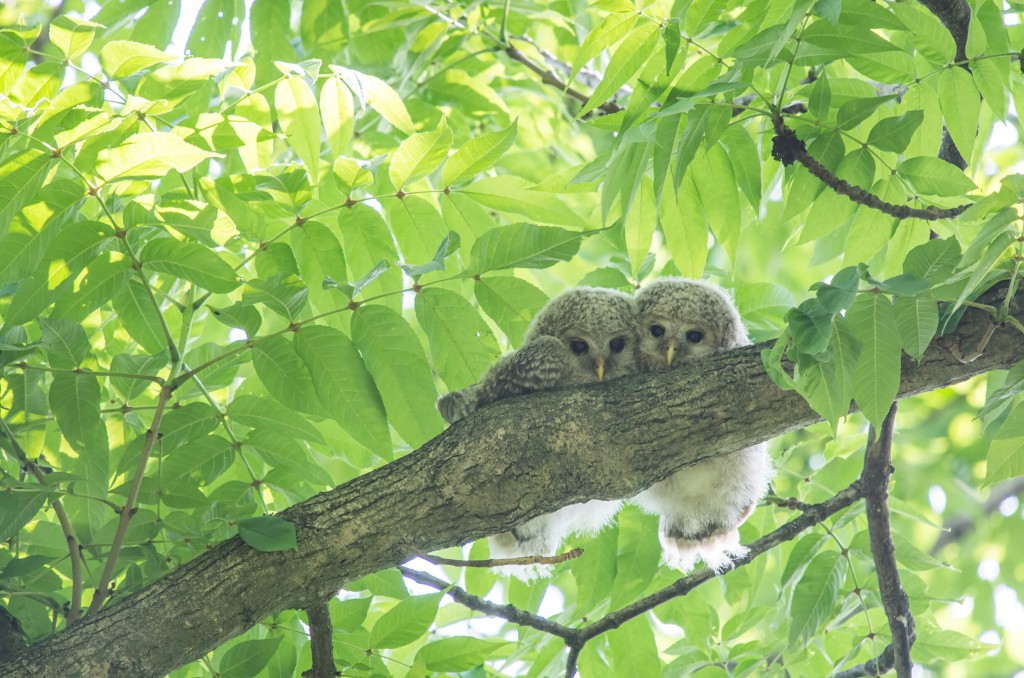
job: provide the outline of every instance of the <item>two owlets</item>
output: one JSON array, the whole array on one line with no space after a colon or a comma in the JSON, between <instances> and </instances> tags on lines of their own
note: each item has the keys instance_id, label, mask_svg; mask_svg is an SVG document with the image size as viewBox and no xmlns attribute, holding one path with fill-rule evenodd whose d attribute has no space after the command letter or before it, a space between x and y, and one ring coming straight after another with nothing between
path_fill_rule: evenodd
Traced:
<instances>
[{"instance_id":1,"label":"two owlets","mask_svg":"<svg viewBox=\"0 0 1024 678\"><path fill-rule=\"evenodd\" d=\"M629 374L670 369L707 355L749 344L743 323L729 296L720 288L707 282L676 278L662 278L642 289L634 298L614 290L583 287L572 289L552 299L534 318L521 348L503 357L474 385L446 395L437 402L441 414L451 424L486 404L517 395L613 379ZM739 541L738 528L765 494L773 471L765 443L689 466L635 496L633 501L643 509L660 516L659 534L666 563L686 572L700 560L719 572L747 552ZM492 558L552 555L569 532L595 533L614 517L622 502L597 500L568 506L533 519L491 539ZM510 567L511 572L526 580L545 573L548 566Z\"/></svg>"}]
</instances>

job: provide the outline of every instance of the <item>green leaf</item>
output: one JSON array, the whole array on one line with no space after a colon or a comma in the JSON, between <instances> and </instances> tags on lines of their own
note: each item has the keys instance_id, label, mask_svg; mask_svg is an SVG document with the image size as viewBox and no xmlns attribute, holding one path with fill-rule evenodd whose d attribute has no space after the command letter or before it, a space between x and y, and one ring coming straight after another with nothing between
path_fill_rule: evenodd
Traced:
<instances>
[{"instance_id":1,"label":"green leaf","mask_svg":"<svg viewBox=\"0 0 1024 678\"><path fill-rule=\"evenodd\" d=\"M277 651L283 636L278 635L263 639L248 640L237 643L227 650L221 659L218 668L219 678L250 678L260 673Z\"/></svg>"},{"instance_id":2,"label":"green leaf","mask_svg":"<svg viewBox=\"0 0 1024 678\"><path fill-rule=\"evenodd\" d=\"M252 428L265 428L274 430L284 435L324 445L325 440L319 431L310 422L282 411L280 407L269 399L250 395L238 395L233 398L227 410L227 416L232 420Z\"/></svg>"},{"instance_id":3,"label":"green leaf","mask_svg":"<svg viewBox=\"0 0 1024 678\"><path fill-rule=\"evenodd\" d=\"M392 156L389 168L389 174L392 184L399 189L430 174L439 167L447 156L453 140L452 132L443 119L435 131L415 134L403 141Z\"/></svg>"},{"instance_id":4,"label":"green leaf","mask_svg":"<svg viewBox=\"0 0 1024 678\"><path fill-rule=\"evenodd\" d=\"M41 491L34 492L6 492L0 493L0 540L6 541L16 536L26 524L32 520L46 502L47 494Z\"/></svg>"},{"instance_id":5,"label":"green leaf","mask_svg":"<svg viewBox=\"0 0 1024 678\"><path fill-rule=\"evenodd\" d=\"M912 249L907 255L904 261L903 268L904 272L926 280L934 286L945 282L953 273L961 259L961 252L959 243L954 236L940 240L931 240Z\"/></svg>"},{"instance_id":6,"label":"green leaf","mask_svg":"<svg viewBox=\"0 0 1024 678\"><path fill-rule=\"evenodd\" d=\"M320 93L320 111L329 146L333 155L340 156L347 150L352 138L354 129L354 115L355 111L353 98L350 91L338 77L332 77L325 80Z\"/></svg>"},{"instance_id":7,"label":"green leaf","mask_svg":"<svg viewBox=\"0 0 1024 678\"><path fill-rule=\"evenodd\" d=\"M646 518L636 510L620 512L618 520L619 524L617 561L615 578L612 585L611 598L613 608L618 608L630 601L634 600L645 591L657 572L660 547L655 531L650 529Z\"/></svg>"},{"instance_id":8,"label":"green leaf","mask_svg":"<svg viewBox=\"0 0 1024 678\"><path fill-rule=\"evenodd\" d=\"M657 207L654 195L653 182L645 176L641 182L632 207L626 217L624 225L624 231L627 252L631 265L634 278L640 279L638 273L641 265L651 250L652 240L657 225Z\"/></svg>"},{"instance_id":9,"label":"green leaf","mask_svg":"<svg viewBox=\"0 0 1024 678\"><path fill-rule=\"evenodd\" d=\"M888 95L884 96L877 96L860 99L854 99L846 102L840 106L837 112L837 124L840 129L850 129L866 119L880 106L896 98L896 95Z\"/></svg>"},{"instance_id":10,"label":"green leaf","mask_svg":"<svg viewBox=\"0 0 1024 678\"><path fill-rule=\"evenodd\" d=\"M547 268L559 262L570 260L579 250L580 242L588 233L580 233L558 228L537 226L527 223L518 223L490 230L476 240L472 249L469 270L477 275L490 271L514 268Z\"/></svg>"},{"instance_id":11,"label":"green leaf","mask_svg":"<svg viewBox=\"0 0 1024 678\"><path fill-rule=\"evenodd\" d=\"M660 36L657 22L646 22L628 33L613 54L599 84L577 115L577 117L582 117L615 95L625 82L639 71L653 54L658 45Z\"/></svg>"},{"instance_id":12,"label":"green leaf","mask_svg":"<svg viewBox=\"0 0 1024 678\"><path fill-rule=\"evenodd\" d=\"M557 224L584 228L588 224L577 212L566 205L554 195L537 189L521 178L512 176L482 178L459 190L459 194L466 195L483 205L492 209L521 215L529 219L547 224Z\"/></svg>"},{"instance_id":13,"label":"green leaf","mask_svg":"<svg viewBox=\"0 0 1024 678\"><path fill-rule=\"evenodd\" d=\"M426 633L436 617L439 603L445 592L410 597L401 601L381 616L370 631L369 640L370 648L375 650L401 647L411 643Z\"/></svg>"},{"instance_id":14,"label":"green leaf","mask_svg":"<svg viewBox=\"0 0 1024 678\"><path fill-rule=\"evenodd\" d=\"M447 672L457 672L466 671L482 665L484 661L500 647L506 645L507 641L482 639L465 636L454 636L431 642L423 646L416 654L416 659L424 662L425 668L430 671Z\"/></svg>"},{"instance_id":15,"label":"green leaf","mask_svg":"<svg viewBox=\"0 0 1024 678\"><path fill-rule=\"evenodd\" d=\"M390 85L379 78L332 64L330 69L341 76L350 87L364 103L372 108L390 123L406 134L414 134L415 126L401 98Z\"/></svg>"},{"instance_id":16,"label":"green leaf","mask_svg":"<svg viewBox=\"0 0 1024 678\"><path fill-rule=\"evenodd\" d=\"M133 339L149 353L153 354L158 353L168 348L159 315L143 284L135 279L131 279L112 299L113 308L123 327Z\"/></svg>"},{"instance_id":17,"label":"green leaf","mask_svg":"<svg viewBox=\"0 0 1024 678\"><path fill-rule=\"evenodd\" d=\"M901 363L900 359L902 346L899 328L891 301L886 296L879 294L863 294L849 309L846 316L851 333L861 343L861 353L854 371L853 393L862 413L878 429L896 397L900 385Z\"/></svg>"},{"instance_id":18,"label":"green leaf","mask_svg":"<svg viewBox=\"0 0 1024 678\"><path fill-rule=\"evenodd\" d=\"M187 280L214 293L228 293L240 284L232 268L210 249L196 243L181 242L172 238L157 238L146 245L140 254L144 269L165 273Z\"/></svg>"},{"instance_id":19,"label":"green leaf","mask_svg":"<svg viewBox=\"0 0 1024 678\"><path fill-rule=\"evenodd\" d=\"M214 435L207 435L192 440L186 445L181 445L166 453L162 458L160 470L162 479L168 482L172 482L187 478L194 472L202 469L208 464L220 458L227 458L228 464L235 454L232 448L232 443L225 438Z\"/></svg>"},{"instance_id":20,"label":"green leaf","mask_svg":"<svg viewBox=\"0 0 1024 678\"><path fill-rule=\"evenodd\" d=\"M267 280L249 280L243 298L246 303L260 304L280 315L291 322L295 321L305 306L309 290L293 275L285 273L280 273Z\"/></svg>"},{"instance_id":21,"label":"green leaf","mask_svg":"<svg viewBox=\"0 0 1024 678\"><path fill-rule=\"evenodd\" d=\"M359 308L352 316L352 339L361 353L379 391L390 422L397 432L411 447L416 448L442 431L444 426L435 406L438 394L420 341L412 328L398 312L380 305L367 305Z\"/></svg>"},{"instance_id":22,"label":"green leaf","mask_svg":"<svg viewBox=\"0 0 1024 678\"><path fill-rule=\"evenodd\" d=\"M428 339L434 368L450 390L453 391L475 383L483 373L499 356L497 344L490 330L477 311L462 296L441 288L426 288L416 295L415 306L416 316Z\"/></svg>"},{"instance_id":23,"label":"green leaf","mask_svg":"<svg viewBox=\"0 0 1024 678\"><path fill-rule=\"evenodd\" d=\"M673 259L683 276L698 279L702 276L708 254L708 225L698 206L699 200L696 187L691 177L686 177L678 193L670 190L662 194L659 215L660 224L669 250Z\"/></svg>"},{"instance_id":24,"label":"green leaf","mask_svg":"<svg viewBox=\"0 0 1024 678\"><path fill-rule=\"evenodd\" d=\"M515 277L491 276L476 281L474 287L475 296L480 307L498 326L513 345L518 345L523 339L531 321L537 313L548 302L548 296L534 285Z\"/></svg>"},{"instance_id":25,"label":"green leaf","mask_svg":"<svg viewBox=\"0 0 1024 678\"><path fill-rule=\"evenodd\" d=\"M336 421L357 441L379 456L386 456L392 446L383 403L373 380L355 346L349 338L338 330L323 326L305 326L296 334L295 349L308 370L321 403Z\"/></svg>"},{"instance_id":26,"label":"green leaf","mask_svg":"<svg viewBox=\"0 0 1024 678\"><path fill-rule=\"evenodd\" d=\"M976 185L955 166L937 158L931 157L918 156L906 160L897 165L896 171L913 185L916 190L924 194L946 197L960 196L977 189Z\"/></svg>"},{"instance_id":27,"label":"green leaf","mask_svg":"<svg viewBox=\"0 0 1024 678\"><path fill-rule=\"evenodd\" d=\"M295 527L292 523L278 516L268 515L243 519L238 522L238 533L242 540L257 551L272 552L297 549L297 539Z\"/></svg>"},{"instance_id":28,"label":"green leaf","mask_svg":"<svg viewBox=\"0 0 1024 678\"><path fill-rule=\"evenodd\" d=\"M790 646L801 645L814 635L824 622L832 616L845 575L846 563L836 551L827 551L814 556L794 590L790 613L790 625L789 642Z\"/></svg>"},{"instance_id":29,"label":"green leaf","mask_svg":"<svg viewBox=\"0 0 1024 678\"><path fill-rule=\"evenodd\" d=\"M104 28L104 25L62 14L54 19L49 28L50 41L69 59L73 59L79 56L87 50L91 44L97 28Z\"/></svg>"},{"instance_id":30,"label":"green leaf","mask_svg":"<svg viewBox=\"0 0 1024 678\"><path fill-rule=\"evenodd\" d=\"M92 311L110 301L127 283L132 273L130 260L126 258L112 259L107 256L102 256L89 263L85 277L77 281L76 289L72 292L62 295L58 300L51 317L58 317L80 322L84 320Z\"/></svg>"},{"instance_id":31,"label":"green leaf","mask_svg":"<svg viewBox=\"0 0 1024 678\"><path fill-rule=\"evenodd\" d=\"M49 403L64 439L80 454L71 469L83 479L80 488L82 494L101 499L107 497L109 476L109 445L106 427L99 412L100 396L99 379L85 371L80 374L55 374L49 393ZM88 501L85 506L90 532L94 535L110 517L109 509L98 501Z\"/></svg>"},{"instance_id":32,"label":"green leaf","mask_svg":"<svg viewBox=\"0 0 1024 678\"><path fill-rule=\"evenodd\" d=\"M158 63L163 63L175 60L175 56L157 49L149 45L125 40L115 40L107 43L101 48L99 55L102 69L111 79L116 80Z\"/></svg>"},{"instance_id":33,"label":"green leaf","mask_svg":"<svg viewBox=\"0 0 1024 678\"><path fill-rule=\"evenodd\" d=\"M988 485L1024 474L1024 405L1018 404L1009 414L992 440L988 451L986 475L984 484Z\"/></svg>"},{"instance_id":34,"label":"green leaf","mask_svg":"<svg viewBox=\"0 0 1024 678\"><path fill-rule=\"evenodd\" d=\"M824 308L818 300L809 299L805 301L797 308L790 310L785 317L794 341L795 347L805 354L815 355L824 352L828 346L833 328L832 321L833 313Z\"/></svg>"},{"instance_id":35,"label":"green leaf","mask_svg":"<svg viewBox=\"0 0 1024 678\"><path fill-rule=\"evenodd\" d=\"M492 167L511 146L516 140L518 129L518 119L503 130L485 134L470 140L450 157L446 161L442 170L441 183L447 187L474 176Z\"/></svg>"},{"instance_id":36,"label":"green leaf","mask_svg":"<svg viewBox=\"0 0 1024 678\"><path fill-rule=\"evenodd\" d=\"M630 32L638 18L637 14L630 6L630 11L618 11L608 14L599 25L590 32L583 41L578 50L572 66L569 80L570 84L582 68L602 51L613 45Z\"/></svg>"},{"instance_id":37,"label":"green leaf","mask_svg":"<svg viewBox=\"0 0 1024 678\"><path fill-rule=\"evenodd\" d=\"M156 355L120 354L113 357L111 361L111 370L128 374L140 374L156 376L159 370L168 364L168 356L165 351ZM122 395L126 403L141 394L154 383L148 380L125 377L110 377L111 386Z\"/></svg>"},{"instance_id":38,"label":"green leaf","mask_svg":"<svg viewBox=\"0 0 1024 678\"><path fill-rule=\"evenodd\" d=\"M904 297L897 297L894 303L896 315L898 322L903 350L916 360L920 360L935 334L938 326L938 309L937 304L934 300Z\"/></svg>"},{"instance_id":39,"label":"green leaf","mask_svg":"<svg viewBox=\"0 0 1024 678\"><path fill-rule=\"evenodd\" d=\"M160 428L162 446L166 450L171 450L198 437L204 436L214 430L218 424L217 412L208 403L193 402L180 407L172 409L166 413Z\"/></svg>"},{"instance_id":40,"label":"green leaf","mask_svg":"<svg viewBox=\"0 0 1024 678\"><path fill-rule=\"evenodd\" d=\"M319 416L328 416L317 396L311 376L304 363L297 353L291 341L282 336L270 336L254 342L252 348L253 364L259 379L273 397L291 409Z\"/></svg>"},{"instance_id":41,"label":"green leaf","mask_svg":"<svg viewBox=\"0 0 1024 678\"><path fill-rule=\"evenodd\" d=\"M290 76L276 84L274 100L279 122L291 145L302 161L314 186L318 184L321 131L319 111L314 93L302 77Z\"/></svg>"},{"instance_id":42,"label":"green leaf","mask_svg":"<svg viewBox=\"0 0 1024 678\"><path fill-rule=\"evenodd\" d=\"M41 186L52 159L49 154L32 149L5 160L0 166L0 239L7 234L12 219L21 212L30 199L34 199Z\"/></svg>"},{"instance_id":43,"label":"green leaf","mask_svg":"<svg viewBox=\"0 0 1024 678\"><path fill-rule=\"evenodd\" d=\"M926 662L930 664L945 665L973 658L979 658L992 652L998 646L982 642L973 638L952 630L942 630L923 623L918 630L917 641L914 646L914 653L915 661Z\"/></svg>"},{"instance_id":44,"label":"green leaf","mask_svg":"<svg viewBox=\"0 0 1024 678\"><path fill-rule=\"evenodd\" d=\"M401 250L403 262L413 264L431 260L436 251L438 244L447 235L448 231L440 214L429 201L414 195L386 201L387 212L395 238Z\"/></svg>"},{"instance_id":45,"label":"green leaf","mask_svg":"<svg viewBox=\"0 0 1024 678\"><path fill-rule=\"evenodd\" d=\"M82 326L71 321L60 319L51 319L39 318L38 322L42 332L41 344L46 351L51 367L60 368L77 368L90 352L89 340Z\"/></svg>"},{"instance_id":46,"label":"green leaf","mask_svg":"<svg viewBox=\"0 0 1024 678\"><path fill-rule=\"evenodd\" d=\"M953 141L964 158L971 158L978 127L981 107L981 99L971 74L965 69L951 65L941 73L939 81L939 100L946 127Z\"/></svg>"},{"instance_id":47,"label":"green leaf","mask_svg":"<svg viewBox=\"0 0 1024 678\"><path fill-rule=\"evenodd\" d=\"M129 137L116 147L100 151L95 171L107 184L116 180L147 179L158 179L164 177L171 168L179 172L186 172L205 160L212 158L222 158L221 154L205 151L168 132L142 132Z\"/></svg>"},{"instance_id":48,"label":"green leaf","mask_svg":"<svg viewBox=\"0 0 1024 678\"><path fill-rule=\"evenodd\" d=\"M831 99L831 90L828 78L826 73L822 72L820 76L811 87L808 96L808 112L819 120L826 120L830 111Z\"/></svg>"},{"instance_id":49,"label":"green leaf","mask_svg":"<svg viewBox=\"0 0 1024 678\"><path fill-rule=\"evenodd\" d=\"M924 112L920 110L912 110L902 115L883 119L876 123L869 134L867 143L881 150L900 153L905 150L913 135L920 126L924 119Z\"/></svg>"}]
</instances>

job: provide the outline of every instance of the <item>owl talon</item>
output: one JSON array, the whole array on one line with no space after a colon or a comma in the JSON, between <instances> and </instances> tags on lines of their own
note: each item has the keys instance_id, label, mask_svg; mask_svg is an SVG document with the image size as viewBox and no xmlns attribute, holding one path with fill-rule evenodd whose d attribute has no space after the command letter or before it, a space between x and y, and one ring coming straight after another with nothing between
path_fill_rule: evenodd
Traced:
<instances>
[{"instance_id":1,"label":"owl talon","mask_svg":"<svg viewBox=\"0 0 1024 678\"><path fill-rule=\"evenodd\" d=\"M453 424L463 419L477 409L476 398L464 388L463 390L451 392L441 397L437 403L437 409L448 424Z\"/></svg>"},{"instance_id":2,"label":"owl talon","mask_svg":"<svg viewBox=\"0 0 1024 678\"><path fill-rule=\"evenodd\" d=\"M660 531L660 539L667 564L685 573L693 569L698 561L702 561L715 572L720 573L732 567L735 559L741 558L747 555L749 549L741 544L738 529L733 529L727 532L700 539L694 539L666 534L664 530Z\"/></svg>"}]
</instances>

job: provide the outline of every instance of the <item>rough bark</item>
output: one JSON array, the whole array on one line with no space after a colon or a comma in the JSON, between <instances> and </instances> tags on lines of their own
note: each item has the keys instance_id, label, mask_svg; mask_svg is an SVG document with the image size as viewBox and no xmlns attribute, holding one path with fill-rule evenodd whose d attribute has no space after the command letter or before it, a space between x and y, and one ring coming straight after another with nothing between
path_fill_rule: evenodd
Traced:
<instances>
[{"instance_id":1,"label":"rough bark","mask_svg":"<svg viewBox=\"0 0 1024 678\"><path fill-rule=\"evenodd\" d=\"M688 464L752 445L821 420L797 394L780 391L764 373L758 345L732 351L674 371L630 377L606 384L512 399L481 410L403 458L288 509L282 515L297 526L298 550L274 553L255 552L237 538L226 541L144 589L40 643L0 667L1 676L160 676L197 658L280 610L306 608L329 597L348 581L400 563L418 551L432 551L507 530L529 518L570 503L630 496ZM974 347L991 323L986 313L970 309L955 334L936 339L919 364L904 362L900 398L939 388L1024 360L1024 342L1018 331L1003 327L994 334L984 354L972 364L958 362L951 348ZM999 304L1005 284L980 300ZM1014 313L1021 318L1022 291L1014 304Z\"/></svg>"}]
</instances>

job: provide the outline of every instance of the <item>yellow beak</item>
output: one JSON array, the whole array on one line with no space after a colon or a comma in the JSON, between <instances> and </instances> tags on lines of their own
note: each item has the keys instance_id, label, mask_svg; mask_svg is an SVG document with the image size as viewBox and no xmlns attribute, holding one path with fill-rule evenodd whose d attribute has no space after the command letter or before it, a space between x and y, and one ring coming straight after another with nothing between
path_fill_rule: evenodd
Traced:
<instances>
[{"instance_id":1,"label":"yellow beak","mask_svg":"<svg viewBox=\"0 0 1024 678\"><path fill-rule=\"evenodd\" d=\"M671 367L676 350L676 342L673 340L668 343L667 353L666 355L667 361L667 365Z\"/></svg>"},{"instance_id":2,"label":"yellow beak","mask_svg":"<svg viewBox=\"0 0 1024 678\"><path fill-rule=\"evenodd\" d=\"M603 381L605 369L605 360L604 356L598 356L596 359L596 371L599 381Z\"/></svg>"}]
</instances>

